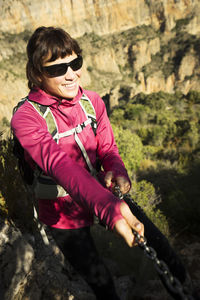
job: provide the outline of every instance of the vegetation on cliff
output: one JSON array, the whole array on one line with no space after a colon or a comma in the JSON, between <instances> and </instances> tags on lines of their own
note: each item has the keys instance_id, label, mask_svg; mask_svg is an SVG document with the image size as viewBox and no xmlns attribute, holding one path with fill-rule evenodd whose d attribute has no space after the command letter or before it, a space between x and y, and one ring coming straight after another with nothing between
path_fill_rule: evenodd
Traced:
<instances>
[{"instance_id":1,"label":"vegetation on cliff","mask_svg":"<svg viewBox=\"0 0 200 300\"><path fill-rule=\"evenodd\" d=\"M123 87L124 99L122 94L119 106L114 108L110 115L119 149L122 156L134 183L132 194L142 205L152 219L152 196L148 185L152 183L155 190L154 198L160 200L158 207L159 217L165 215L173 232L184 230L197 233L199 229L200 208L199 201L200 193L199 189L200 161L200 93L195 91L190 91L187 95L177 92L174 94L168 94L163 92L155 93L149 95L139 94L130 99L127 99L127 90ZM143 201L147 195L149 202L147 206ZM163 224L162 217L159 225Z\"/></svg>"}]
</instances>

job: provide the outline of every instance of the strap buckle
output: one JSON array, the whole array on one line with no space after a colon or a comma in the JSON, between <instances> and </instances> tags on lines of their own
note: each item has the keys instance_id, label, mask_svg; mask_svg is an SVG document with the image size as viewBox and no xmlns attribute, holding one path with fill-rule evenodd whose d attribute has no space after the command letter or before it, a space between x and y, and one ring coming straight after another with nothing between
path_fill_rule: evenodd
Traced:
<instances>
[{"instance_id":1,"label":"strap buckle","mask_svg":"<svg viewBox=\"0 0 200 300\"><path fill-rule=\"evenodd\" d=\"M86 123L81 123L83 124L78 124L76 128L75 129L76 133L79 134L83 129L86 125L84 124Z\"/></svg>"},{"instance_id":2,"label":"strap buckle","mask_svg":"<svg viewBox=\"0 0 200 300\"><path fill-rule=\"evenodd\" d=\"M76 133L79 134L83 129L81 125L79 123L78 125L75 129Z\"/></svg>"}]
</instances>

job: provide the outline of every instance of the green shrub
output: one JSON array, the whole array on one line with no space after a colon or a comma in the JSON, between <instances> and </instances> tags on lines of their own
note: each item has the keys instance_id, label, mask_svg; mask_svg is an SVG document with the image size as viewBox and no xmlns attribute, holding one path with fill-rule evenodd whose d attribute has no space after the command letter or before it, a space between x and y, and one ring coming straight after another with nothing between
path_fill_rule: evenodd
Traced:
<instances>
[{"instance_id":1,"label":"green shrub","mask_svg":"<svg viewBox=\"0 0 200 300\"><path fill-rule=\"evenodd\" d=\"M184 29L185 26L188 25L191 20L191 17L186 17L188 18L179 19L176 21L176 25L174 29L173 27L173 31L178 32L179 32L183 29Z\"/></svg>"},{"instance_id":2,"label":"green shrub","mask_svg":"<svg viewBox=\"0 0 200 300\"><path fill-rule=\"evenodd\" d=\"M145 105L139 104L135 104L129 103L125 106L124 115L125 119L131 120L138 121L142 123L144 123L146 120L148 115L149 109L150 108L143 106Z\"/></svg>"},{"instance_id":3,"label":"green shrub","mask_svg":"<svg viewBox=\"0 0 200 300\"><path fill-rule=\"evenodd\" d=\"M148 182L144 180L137 182L133 182L132 190L131 195L134 201L144 210L146 214L155 225L167 236L169 236L169 230L168 223L166 218L157 207L157 206L160 202L160 197L156 194L154 186L149 182Z\"/></svg>"},{"instance_id":4,"label":"green shrub","mask_svg":"<svg viewBox=\"0 0 200 300\"><path fill-rule=\"evenodd\" d=\"M10 125L10 124L7 118L4 116L2 119L2 125L6 127L9 127Z\"/></svg>"},{"instance_id":5,"label":"green shrub","mask_svg":"<svg viewBox=\"0 0 200 300\"><path fill-rule=\"evenodd\" d=\"M191 92L190 90L186 96L187 101L188 99L188 102L195 104L200 104L200 92L198 91L191 90Z\"/></svg>"},{"instance_id":6,"label":"green shrub","mask_svg":"<svg viewBox=\"0 0 200 300\"><path fill-rule=\"evenodd\" d=\"M152 127L149 131L148 140L146 140L146 143L153 146L161 146L163 143L166 137L167 129L165 126L161 127L161 126L156 125Z\"/></svg>"},{"instance_id":7,"label":"green shrub","mask_svg":"<svg viewBox=\"0 0 200 300\"><path fill-rule=\"evenodd\" d=\"M137 134L133 133L128 129L122 129L122 127L119 127L114 124L112 125L116 142L118 146L119 152L131 176L139 167L140 163L143 159L144 158L143 153L143 146L141 140Z\"/></svg>"},{"instance_id":8,"label":"green shrub","mask_svg":"<svg viewBox=\"0 0 200 300\"><path fill-rule=\"evenodd\" d=\"M93 68L92 66L88 66L87 68L88 72L92 72Z\"/></svg>"}]
</instances>

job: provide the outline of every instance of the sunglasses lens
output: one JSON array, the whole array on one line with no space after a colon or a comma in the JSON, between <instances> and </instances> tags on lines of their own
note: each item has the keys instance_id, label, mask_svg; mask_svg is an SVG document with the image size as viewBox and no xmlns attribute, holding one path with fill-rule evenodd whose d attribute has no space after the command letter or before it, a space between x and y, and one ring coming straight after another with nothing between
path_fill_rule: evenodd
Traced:
<instances>
[{"instance_id":1,"label":"sunglasses lens","mask_svg":"<svg viewBox=\"0 0 200 300\"><path fill-rule=\"evenodd\" d=\"M45 72L51 77L56 77L64 75L66 73L69 66L71 67L73 71L75 71L81 68L83 63L83 59L82 56L78 56L77 58L73 60L69 63L55 64L56 65L46 66L44 68Z\"/></svg>"},{"instance_id":2,"label":"sunglasses lens","mask_svg":"<svg viewBox=\"0 0 200 300\"><path fill-rule=\"evenodd\" d=\"M83 59L82 56L78 56L77 58L70 62L72 63L69 64L73 71L75 71L81 68L83 63Z\"/></svg>"},{"instance_id":3,"label":"sunglasses lens","mask_svg":"<svg viewBox=\"0 0 200 300\"><path fill-rule=\"evenodd\" d=\"M53 65L45 67L44 68L45 72L49 75L47 76L54 77L55 77L63 75L66 73L68 66L65 64L56 64L58 65Z\"/></svg>"}]
</instances>

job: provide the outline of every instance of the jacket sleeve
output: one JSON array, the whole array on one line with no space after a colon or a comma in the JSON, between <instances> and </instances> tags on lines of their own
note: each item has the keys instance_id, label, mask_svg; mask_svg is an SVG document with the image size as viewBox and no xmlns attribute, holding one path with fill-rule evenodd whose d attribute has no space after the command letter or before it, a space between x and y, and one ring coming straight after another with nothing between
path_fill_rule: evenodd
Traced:
<instances>
[{"instance_id":1,"label":"jacket sleeve","mask_svg":"<svg viewBox=\"0 0 200 300\"><path fill-rule=\"evenodd\" d=\"M126 178L131 183L129 178L124 164L119 154L119 152L115 141L113 132L107 113L105 105L102 99L99 97L97 100L97 125L98 123L97 130L97 137L98 149L97 147L98 156L100 160L105 171L105 172L109 171L113 172L115 177L120 176L122 176Z\"/></svg>"},{"instance_id":2,"label":"jacket sleeve","mask_svg":"<svg viewBox=\"0 0 200 300\"><path fill-rule=\"evenodd\" d=\"M25 103L14 115L11 121L11 126L15 135L23 147L35 162L43 171L54 179L57 183L63 187L78 204L95 213L102 222L108 225L108 227L112 229L117 220L122 218L120 211L120 203L122 202L109 191L100 185L96 179L92 177L88 171L70 158L59 146L52 138L51 134L48 132L46 122L34 109L29 103Z\"/></svg>"}]
</instances>

